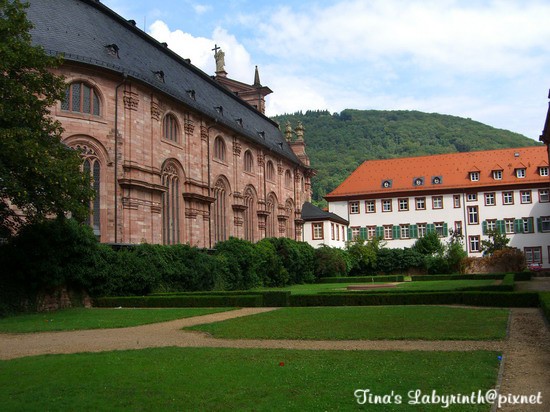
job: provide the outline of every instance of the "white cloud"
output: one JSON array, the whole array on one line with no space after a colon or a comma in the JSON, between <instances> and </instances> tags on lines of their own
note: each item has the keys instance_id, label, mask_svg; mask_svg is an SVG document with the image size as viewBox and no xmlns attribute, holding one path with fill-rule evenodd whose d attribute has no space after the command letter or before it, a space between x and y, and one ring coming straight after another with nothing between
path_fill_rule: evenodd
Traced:
<instances>
[{"instance_id":1,"label":"white cloud","mask_svg":"<svg viewBox=\"0 0 550 412\"><path fill-rule=\"evenodd\" d=\"M213 75L215 71L215 64L214 55L212 50L215 44L221 47L225 54L225 70L229 73L230 77L243 81L252 83L254 79L254 68L251 62L250 55L242 44L239 43L235 37L222 28L216 28L212 34L212 38L196 37L179 29L171 31L167 24L159 19L149 26L149 34L159 41L168 43L169 48L184 58L190 58L192 64L209 74Z\"/></svg>"},{"instance_id":2,"label":"white cloud","mask_svg":"<svg viewBox=\"0 0 550 412\"><path fill-rule=\"evenodd\" d=\"M209 5L205 5L197 4L192 6L195 12L196 13L200 15L205 13L211 10L213 8Z\"/></svg>"}]
</instances>

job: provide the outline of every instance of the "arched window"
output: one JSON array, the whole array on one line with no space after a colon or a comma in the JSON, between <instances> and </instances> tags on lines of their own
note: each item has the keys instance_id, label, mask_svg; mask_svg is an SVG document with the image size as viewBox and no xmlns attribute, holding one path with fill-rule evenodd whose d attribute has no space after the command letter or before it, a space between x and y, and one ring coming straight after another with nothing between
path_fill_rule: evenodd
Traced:
<instances>
[{"instance_id":1,"label":"arched window","mask_svg":"<svg viewBox=\"0 0 550 412\"><path fill-rule=\"evenodd\" d=\"M266 165L266 179L269 180L273 181L275 178L275 169L272 161L270 160L269 160Z\"/></svg>"},{"instance_id":2,"label":"arched window","mask_svg":"<svg viewBox=\"0 0 550 412\"><path fill-rule=\"evenodd\" d=\"M287 169L285 172L285 187L290 188L292 187L292 176L290 170Z\"/></svg>"},{"instance_id":3,"label":"arched window","mask_svg":"<svg viewBox=\"0 0 550 412\"><path fill-rule=\"evenodd\" d=\"M254 167L254 163L252 153L248 149L244 154L244 170L247 172L253 172Z\"/></svg>"},{"instance_id":4,"label":"arched window","mask_svg":"<svg viewBox=\"0 0 550 412\"><path fill-rule=\"evenodd\" d=\"M180 216L180 199L179 178L176 167L172 164L168 163L163 169L162 174L162 184L165 186L166 190L163 194L162 205L163 203L163 222L162 231L164 244L174 244L179 243L180 223L179 214Z\"/></svg>"},{"instance_id":5,"label":"arched window","mask_svg":"<svg viewBox=\"0 0 550 412\"><path fill-rule=\"evenodd\" d=\"M285 204L285 210L287 217L285 230L286 232L286 237L293 239L295 238L294 227L294 204L292 200L288 199Z\"/></svg>"},{"instance_id":6,"label":"arched window","mask_svg":"<svg viewBox=\"0 0 550 412\"><path fill-rule=\"evenodd\" d=\"M227 229L227 189L225 184L222 179L218 179L214 189L214 199L215 197L214 206L214 239L215 243L222 241L227 240L228 236Z\"/></svg>"},{"instance_id":7,"label":"arched window","mask_svg":"<svg viewBox=\"0 0 550 412\"><path fill-rule=\"evenodd\" d=\"M226 146L224 141L222 137L218 135L215 139L214 144L214 158L223 161L227 160L226 159Z\"/></svg>"},{"instance_id":8,"label":"arched window","mask_svg":"<svg viewBox=\"0 0 550 412\"><path fill-rule=\"evenodd\" d=\"M178 123L174 115L168 113L163 120L163 137L168 140L175 141L173 142L178 142L179 128Z\"/></svg>"},{"instance_id":9,"label":"arched window","mask_svg":"<svg viewBox=\"0 0 550 412\"><path fill-rule=\"evenodd\" d=\"M249 187L245 190L244 197L244 204L246 208L244 212L244 238L249 241L254 242L254 231L255 215L256 211L255 206L255 195L253 189Z\"/></svg>"},{"instance_id":10,"label":"arched window","mask_svg":"<svg viewBox=\"0 0 550 412\"><path fill-rule=\"evenodd\" d=\"M90 175L94 193L94 197L91 201L89 208L90 208L90 215L88 223L93 229L95 235L99 238L100 234L100 181L101 167L98 159L92 156L84 157L83 168L84 172Z\"/></svg>"},{"instance_id":11,"label":"arched window","mask_svg":"<svg viewBox=\"0 0 550 412\"><path fill-rule=\"evenodd\" d=\"M267 217L266 226L266 237L276 237L277 229L277 224L278 220L276 210L277 212L277 198L272 194L268 197L267 204L267 210L269 213Z\"/></svg>"},{"instance_id":12,"label":"arched window","mask_svg":"<svg viewBox=\"0 0 550 412\"><path fill-rule=\"evenodd\" d=\"M101 116L101 105L99 95L94 87L84 82L74 82L66 86L65 92L65 96L61 104L61 109L72 112L92 114L92 115Z\"/></svg>"}]
</instances>

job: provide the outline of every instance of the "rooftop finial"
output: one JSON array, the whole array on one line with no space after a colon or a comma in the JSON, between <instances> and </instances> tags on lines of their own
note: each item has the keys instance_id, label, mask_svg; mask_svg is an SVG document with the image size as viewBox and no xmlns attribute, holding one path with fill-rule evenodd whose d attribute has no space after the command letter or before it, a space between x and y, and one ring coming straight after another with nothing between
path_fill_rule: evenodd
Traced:
<instances>
[{"instance_id":1,"label":"rooftop finial","mask_svg":"<svg viewBox=\"0 0 550 412\"><path fill-rule=\"evenodd\" d=\"M253 86L256 87L262 87L261 82L260 84L260 79L259 74L258 67L256 64L255 69L255 73Z\"/></svg>"},{"instance_id":2,"label":"rooftop finial","mask_svg":"<svg viewBox=\"0 0 550 412\"><path fill-rule=\"evenodd\" d=\"M215 47L211 50L214 51L214 55L216 64L216 74L220 73L225 72L225 54L217 44L215 44Z\"/></svg>"}]
</instances>

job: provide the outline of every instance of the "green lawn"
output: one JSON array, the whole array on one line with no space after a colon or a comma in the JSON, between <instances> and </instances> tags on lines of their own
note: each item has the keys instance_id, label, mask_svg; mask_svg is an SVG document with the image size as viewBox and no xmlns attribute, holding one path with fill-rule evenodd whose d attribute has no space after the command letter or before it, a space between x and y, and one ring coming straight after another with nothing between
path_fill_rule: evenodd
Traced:
<instances>
[{"instance_id":1,"label":"green lawn","mask_svg":"<svg viewBox=\"0 0 550 412\"><path fill-rule=\"evenodd\" d=\"M217 338L242 339L281 339L304 340L338 340L403 339L434 340L492 340L505 338L509 309L480 309L437 306L376 306L374 307L316 307L284 308L270 312L208 324L194 326L188 329L206 332Z\"/></svg>"},{"instance_id":2,"label":"green lawn","mask_svg":"<svg viewBox=\"0 0 550 412\"><path fill-rule=\"evenodd\" d=\"M495 280L451 280L431 281L399 282L395 287L389 286L386 288L378 288L372 290L374 291L404 291L411 290L440 291L453 290L466 287L473 287L486 286L495 284ZM347 292L346 286L351 285L387 285L387 282L354 282L351 277L349 283L327 283L294 285L280 288L260 288L252 290L278 290L289 291L293 294L316 294L320 292Z\"/></svg>"},{"instance_id":3,"label":"green lawn","mask_svg":"<svg viewBox=\"0 0 550 412\"><path fill-rule=\"evenodd\" d=\"M158 348L133 351L38 356L0 362L0 397L3 411L87 410L92 411L351 411L359 410L380 411L401 411L405 410L426 411L490 411L490 405L459 405L444 409L439 405L409 405L408 392L416 389L430 395L433 389L440 395L463 394L487 390L495 386L499 366L498 353L485 351L465 352L403 352L272 350L260 349L180 348ZM403 404L359 405L354 395L356 389L368 389L376 395L392 394L401 396Z\"/></svg>"},{"instance_id":4,"label":"green lawn","mask_svg":"<svg viewBox=\"0 0 550 412\"><path fill-rule=\"evenodd\" d=\"M156 309L94 309L75 308L46 313L27 314L9 317L0 319L0 332L20 333L54 331L115 328L127 327L160 322L231 310L226 308L204 309L206 308Z\"/></svg>"}]
</instances>

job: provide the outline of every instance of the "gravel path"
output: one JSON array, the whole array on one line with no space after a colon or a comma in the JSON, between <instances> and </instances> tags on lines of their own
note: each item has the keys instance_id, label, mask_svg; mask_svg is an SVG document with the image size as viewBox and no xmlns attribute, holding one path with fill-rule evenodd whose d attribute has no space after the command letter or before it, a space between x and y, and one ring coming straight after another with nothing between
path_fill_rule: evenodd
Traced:
<instances>
[{"instance_id":1,"label":"gravel path","mask_svg":"<svg viewBox=\"0 0 550 412\"><path fill-rule=\"evenodd\" d=\"M408 340L356 341L245 340L215 339L203 333L180 331L184 327L213 322L275 310L277 308L247 308L243 309L129 328L37 333L31 334L0 334L0 359L8 359L43 354L93 352L173 346L186 347L276 348L281 349L342 350L457 351L489 350L502 352L504 357L503 372L500 390L500 394L535 395L540 391L545 402L539 406L506 406L498 410L507 411L549 411L550 397L550 331L538 309L512 309L509 336L505 341L422 341Z\"/></svg>"}]
</instances>

